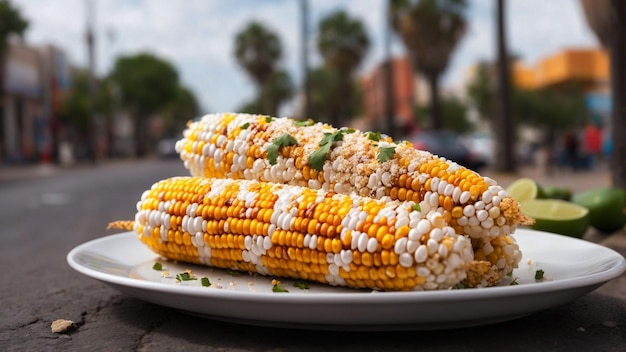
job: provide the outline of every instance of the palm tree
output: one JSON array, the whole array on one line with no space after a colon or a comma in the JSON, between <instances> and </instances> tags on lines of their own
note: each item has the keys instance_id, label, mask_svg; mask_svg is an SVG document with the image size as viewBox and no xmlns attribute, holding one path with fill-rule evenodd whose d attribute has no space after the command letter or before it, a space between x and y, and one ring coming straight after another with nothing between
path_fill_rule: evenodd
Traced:
<instances>
[{"instance_id":1,"label":"palm tree","mask_svg":"<svg viewBox=\"0 0 626 352\"><path fill-rule=\"evenodd\" d=\"M326 66L337 74L338 94L334 98L345 101L351 101L353 94L353 75L366 54L370 43L363 24L360 20L349 17L345 11L340 10L325 17L319 24L317 46ZM334 104L338 106L332 114L331 123L336 126L342 126L354 113L351 104Z\"/></svg>"},{"instance_id":2,"label":"palm tree","mask_svg":"<svg viewBox=\"0 0 626 352\"><path fill-rule=\"evenodd\" d=\"M467 27L465 12L467 5L465 0L390 0L390 8L393 28L400 35L407 50L414 69L422 73L428 82L431 95L431 127L437 129L442 127L439 92L439 78L446 69L453 51L464 35Z\"/></svg>"},{"instance_id":3,"label":"palm tree","mask_svg":"<svg viewBox=\"0 0 626 352\"><path fill-rule=\"evenodd\" d=\"M6 56L9 45L9 35L15 35L22 36L28 26L28 22L23 18L18 10L12 6L11 2L7 0L0 0L0 116L3 112L2 104L4 100L4 89L6 62Z\"/></svg>"},{"instance_id":4,"label":"palm tree","mask_svg":"<svg viewBox=\"0 0 626 352\"><path fill-rule=\"evenodd\" d=\"M282 55L282 47L279 37L260 23L256 22L252 22L235 36L235 55L238 62L248 73L257 85L259 97L263 96L263 91L266 85L272 78L276 72L276 66ZM265 114L271 114L273 103L265 98L261 105Z\"/></svg>"}]
</instances>

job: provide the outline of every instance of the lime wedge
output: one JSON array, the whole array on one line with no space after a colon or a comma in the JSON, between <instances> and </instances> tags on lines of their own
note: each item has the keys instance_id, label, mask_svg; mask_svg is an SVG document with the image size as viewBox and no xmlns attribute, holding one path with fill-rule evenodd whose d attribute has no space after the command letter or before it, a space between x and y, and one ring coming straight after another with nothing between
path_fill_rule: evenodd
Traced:
<instances>
[{"instance_id":1,"label":"lime wedge","mask_svg":"<svg viewBox=\"0 0 626 352\"><path fill-rule=\"evenodd\" d=\"M626 207L626 193L623 189L608 187L601 187L578 193L573 196L572 201L589 209L590 217L590 225L600 231L606 233L611 233L621 229L626 225L626 213L624 212Z\"/></svg>"},{"instance_id":2,"label":"lime wedge","mask_svg":"<svg viewBox=\"0 0 626 352\"><path fill-rule=\"evenodd\" d=\"M514 199L519 202L522 202L527 200L540 198L540 189L536 181L530 178L524 177L516 180L507 187L506 190L511 196Z\"/></svg>"},{"instance_id":3,"label":"lime wedge","mask_svg":"<svg viewBox=\"0 0 626 352\"><path fill-rule=\"evenodd\" d=\"M565 235L573 237L582 238L586 231L589 225L589 209L572 202L556 199L530 199L520 203L523 212L527 215L535 219L535 224L528 226L534 229L543 231Z\"/></svg>"}]
</instances>

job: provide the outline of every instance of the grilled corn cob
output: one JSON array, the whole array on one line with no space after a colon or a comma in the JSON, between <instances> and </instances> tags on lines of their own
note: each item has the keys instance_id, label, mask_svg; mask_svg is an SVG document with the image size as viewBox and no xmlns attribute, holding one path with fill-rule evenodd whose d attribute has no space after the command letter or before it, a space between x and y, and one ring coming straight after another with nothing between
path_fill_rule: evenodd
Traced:
<instances>
[{"instance_id":1,"label":"grilled corn cob","mask_svg":"<svg viewBox=\"0 0 626 352\"><path fill-rule=\"evenodd\" d=\"M424 151L417 150L408 142L396 142L379 134L348 129L338 129L326 124L257 115L224 113L207 115L189 124L182 138L176 145L176 150L193 176L222 177L237 179L253 179L302 186L345 194L355 194L379 199L385 196L398 200L425 201L431 208L441 208L445 218L458 233L466 234L475 239L485 238L492 239L513 233L518 225L532 221L521 213L519 205L492 179L485 177L454 162Z\"/></svg>"},{"instance_id":2,"label":"grilled corn cob","mask_svg":"<svg viewBox=\"0 0 626 352\"><path fill-rule=\"evenodd\" d=\"M257 181L190 177L176 177L157 182L143 194L138 204L133 226L141 241L158 254L170 259L268 275L307 280L339 286L385 290L424 290L447 289L459 283L469 286L491 286L502 276L483 258L476 260L470 238L458 234L448 224L440 208L420 209L426 202L401 201L340 194L317 189ZM494 242L493 248L510 258L505 262L517 264L522 256L512 237L507 235L508 243Z\"/></svg>"}]
</instances>

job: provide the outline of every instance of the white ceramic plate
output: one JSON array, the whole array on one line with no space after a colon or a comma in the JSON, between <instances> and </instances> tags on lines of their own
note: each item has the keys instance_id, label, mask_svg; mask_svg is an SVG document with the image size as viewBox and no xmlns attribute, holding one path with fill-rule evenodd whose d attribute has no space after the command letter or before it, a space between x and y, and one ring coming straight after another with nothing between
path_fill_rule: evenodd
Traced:
<instances>
[{"instance_id":1,"label":"white ceramic plate","mask_svg":"<svg viewBox=\"0 0 626 352\"><path fill-rule=\"evenodd\" d=\"M513 274L519 284L486 288L421 292L381 292L361 291L313 284L307 289L295 288L290 280L280 280L289 293L272 293L271 278L244 274L234 276L226 271L164 260L149 250L130 231L101 238L80 245L69 252L67 259L70 266L81 273L101 281L129 295L143 300L207 318L255 325L313 329L352 330L427 330L474 326L510 320L565 303L590 292L607 282L621 275L626 269L626 259L611 249L586 241L532 230L518 229L515 235L524 256L519 267ZM211 281L211 287L201 287L200 280L177 282L174 277L188 268L198 277L206 276ZM158 260L169 273L169 278L151 268ZM534 276L540 268L549 280L536 283Z\"/></svg>"}]
</instances>

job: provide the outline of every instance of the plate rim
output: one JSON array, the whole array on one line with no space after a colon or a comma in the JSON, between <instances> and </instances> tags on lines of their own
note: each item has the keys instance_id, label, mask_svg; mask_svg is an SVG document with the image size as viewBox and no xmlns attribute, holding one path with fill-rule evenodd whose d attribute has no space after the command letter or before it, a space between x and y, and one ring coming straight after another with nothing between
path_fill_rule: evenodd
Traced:
<instances>
[{"instance_id":1,"label":"plate rim","mask_svg":"<svg viewBox=\"0 0 626 352\"><path fill-rule=\"evenodd\" d=\"M543 236L556 236L565 241L583 242L587 245L606 251L614 265L605 270L588 274L578 277L508 286L502 286L456 290L384 292L359 291L351 292L342 291L337 293L323 292L308 292L304 294L293 294L281 295L271 292L245 292L226 290L208 290L202 287L186 286L179 286L121 276L95 270L80 263L76 260L76 256L87 249L105 242L114 241L121 241L137 235L130 231L99 237L77 245L68 252L66 259L71 268L82 274L102 282L139 289L145 289L170 294L201 297L211 297L228 300L244 300L252 298L258 302L307 303L322 300L328 303L384 304L392 302L397 303L405 301L414 303L427 302L439 302L451 300L470 300L492 298L499 298L518 295L538 294L563 291L603 284L618 277L626 271L626 258L611 248L585 240L529 229L518 229L515 234L517 239L520 234L525 232ZM154 254L154 258L160 258L158 254L152 252L144 245L145 250Z\"/></svg>"}]
</instances>

